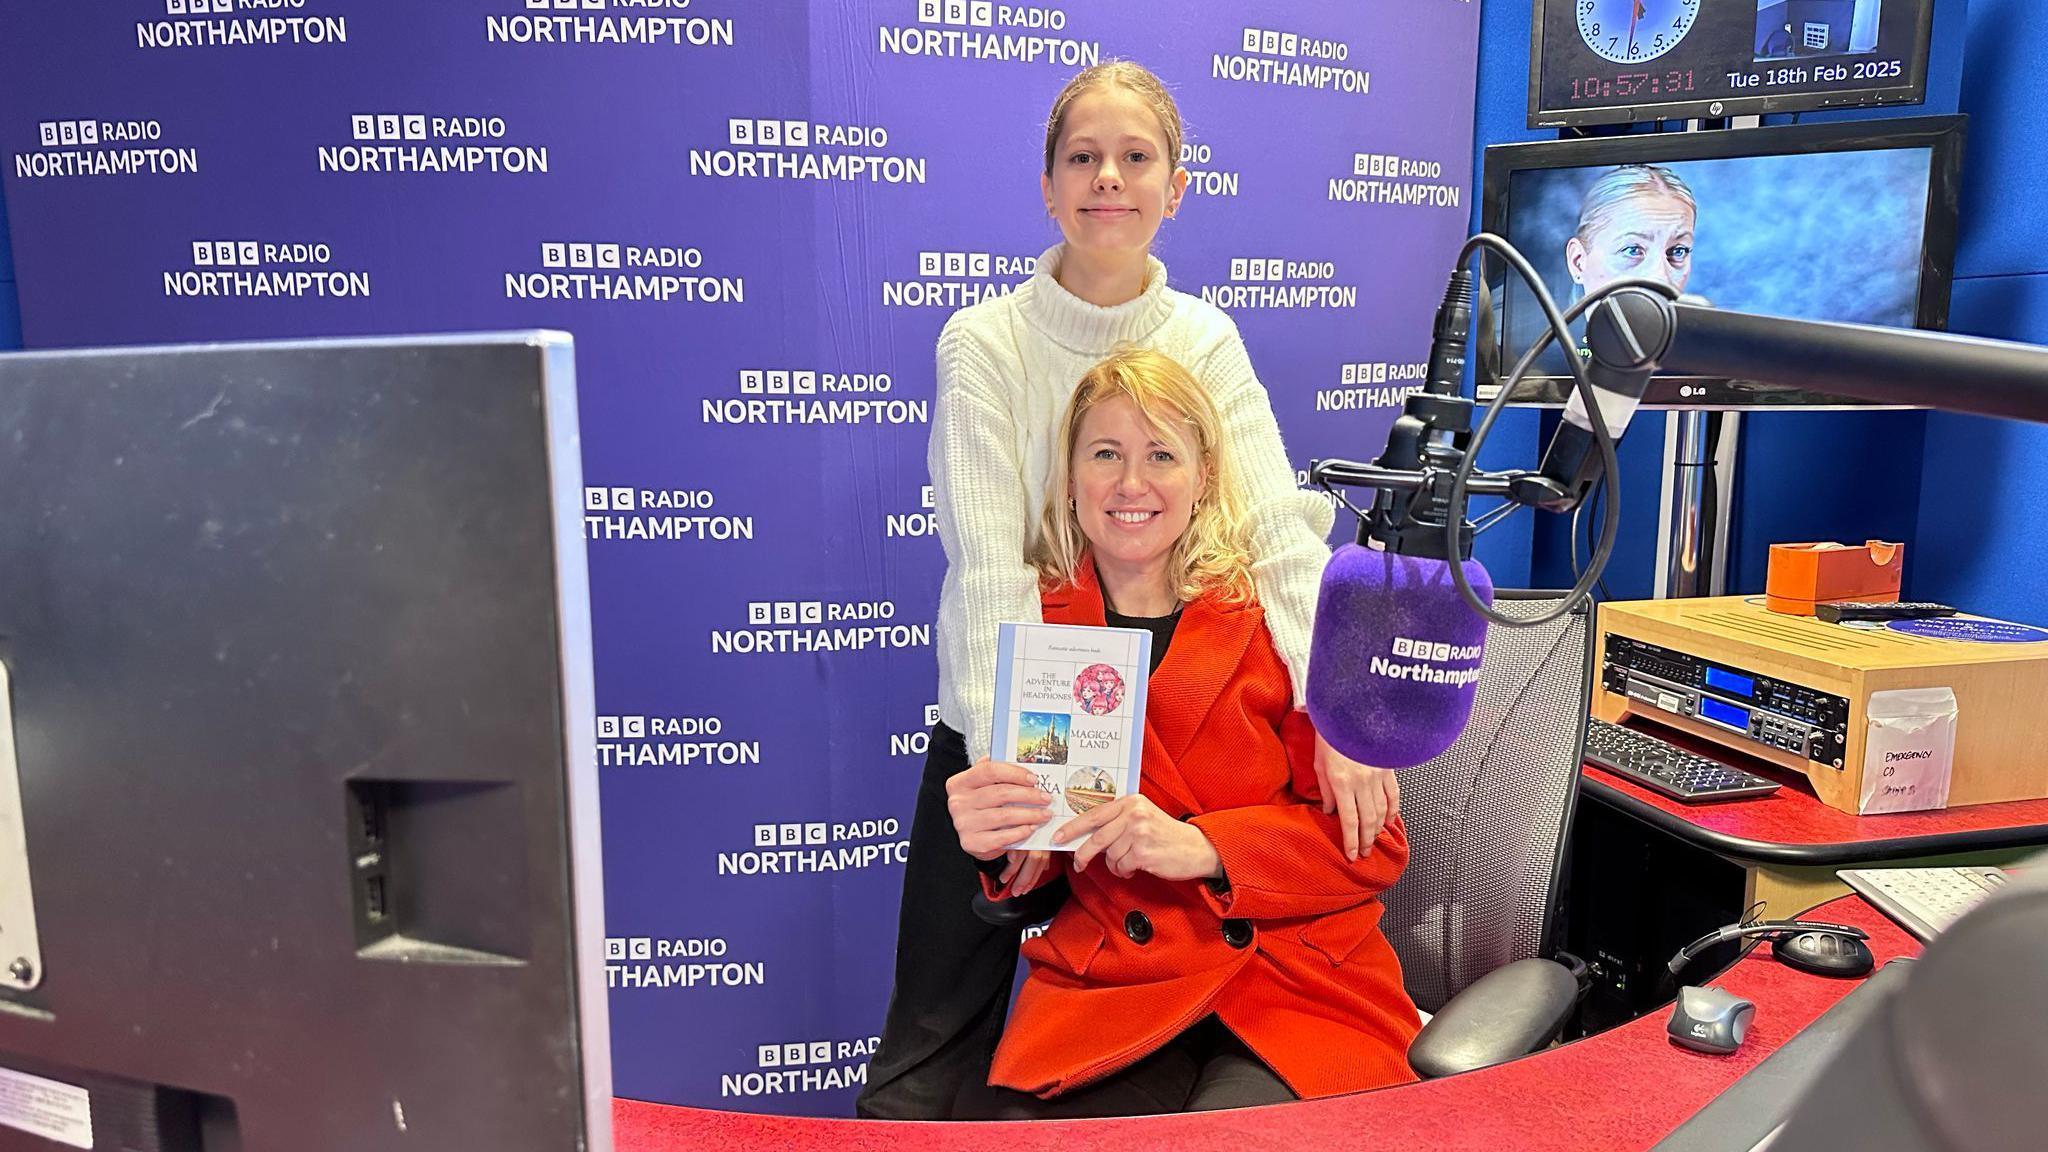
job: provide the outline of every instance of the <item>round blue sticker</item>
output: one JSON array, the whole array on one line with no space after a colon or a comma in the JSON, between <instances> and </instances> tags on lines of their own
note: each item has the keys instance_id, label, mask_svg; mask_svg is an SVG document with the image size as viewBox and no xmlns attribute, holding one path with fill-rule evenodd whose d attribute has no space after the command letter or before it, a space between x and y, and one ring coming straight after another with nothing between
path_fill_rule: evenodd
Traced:
<instances>
[{"instance_id":1,"label":"round blue sticker","mask_svg":"<svg viewBox=\"0 0 2048 1152\"><path fill-rule=\"evenodd\" d=\"M2004 621L1955 618L1931 618L1915 620L1899 620L1887 622L1887 627L1895 631L1932 639L1987 643L2023 643L2048 641L2048 630Z\"/></svg>"}]
</instances>

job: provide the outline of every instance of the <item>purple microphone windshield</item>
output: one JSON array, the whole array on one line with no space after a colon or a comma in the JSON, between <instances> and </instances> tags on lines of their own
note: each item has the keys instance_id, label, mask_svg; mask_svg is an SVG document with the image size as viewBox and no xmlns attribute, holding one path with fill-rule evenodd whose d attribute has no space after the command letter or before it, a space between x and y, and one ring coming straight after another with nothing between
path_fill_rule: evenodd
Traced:
<instances>
[{"instance_id":1,"label":"purple microphone windshield","mask_svg":"<svg viewBox=\"0 0 2048 1152\"><path fill-rule=\"evenodd\" d=\"M1328 745L1352 759L1374 767L1400 769L1427 762L1451 746L1466 726L1476 692L1487 622L1461 598L1445 560L1401 555L1350 544L1338 548L1324 572L1314 624L1306 697L1311 720ZM1464 561L1465 576L1480 599L1491 606L1494 591L1489 574L1476 560Z\"/></svg>"}]
</instances>

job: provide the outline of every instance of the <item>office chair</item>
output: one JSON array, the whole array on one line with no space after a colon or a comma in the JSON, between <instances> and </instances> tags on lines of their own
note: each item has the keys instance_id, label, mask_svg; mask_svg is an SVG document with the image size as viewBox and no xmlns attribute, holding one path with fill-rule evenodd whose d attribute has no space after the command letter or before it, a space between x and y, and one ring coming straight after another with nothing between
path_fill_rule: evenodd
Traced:
<instances>
[{"instance_id":1,"label":"office chair","mask_svg":"<svg viewBox=\"0 0 2048 1152\"><path fill-rule=\"evenodd\" d=\"M1425 1078L1469 1070L1532 1052L1554 1039L1582 992L1584 967L1568 957L1556 961L1553 932L1586 729L1593 643L1584 606L1554 622L1532 628L1489 625L1473 713L1465 731L1447 752L1424 764L1399 771L1400 805L1410 847L1410 862L1399 882L1383 895L1383 930L1401 960L1407 989L1419 1008L1434 1015L1410 1050L1410 1064ZM1505 615L1531 620L1555 608L1564 596L1557 591L1497 591L1494 608Z\"/></svg>"},{"instance_id":2,"label":"office chair","mask_svg":"<svg viewBox=\"0 0 2048 1152\"><path fill-rule=\"evenodd\" d=\"M1400 882L1383 895L1383 930L1400 958L1409 995L1432 1018L1409 1052L1410 1065L1426 1078L1470 1070L1533 1052L1555 1038L1583 991L1585 970L1574 958L1554 959L1553 927L1588 715L1593 644L1584 606L1545 626L1513 628L1490 624L1471 720L1451 749L1427 763L1400 771L1400 804L1411 856ZM1051 916L1068 894L1064 883L1000 904L974 895L974 912L989 924L1019 928ZM1525 620L1544 615L1564 598L1560 592L1498 590L1495 610Z\"/></svg>"}]
</instances>

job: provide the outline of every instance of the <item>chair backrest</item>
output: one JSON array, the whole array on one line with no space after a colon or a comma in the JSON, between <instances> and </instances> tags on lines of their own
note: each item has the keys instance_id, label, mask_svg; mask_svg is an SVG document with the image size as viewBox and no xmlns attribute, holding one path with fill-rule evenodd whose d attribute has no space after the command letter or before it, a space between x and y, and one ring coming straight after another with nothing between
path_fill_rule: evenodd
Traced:
<instances>
[{"instance_id":1,"label":"chair backrest","mask_svg":"<svg viewBox=\"0 0 2048 1152\"><path fill-rule=\"evenodd\" d=\"M1402 961L1407 990L1420 1008L1430 1013L1484 974L1513 961L1552 954L1551 932L1567 834L1575 803L1590 688L1592 643L1587 610L1582 608L1536 628L1489 624L1474 708L1468 727L1450 749L1431 761L1399 772L1400 806L1411 849L1410 863L1400 881L1384 895L1383 929ZM1495 610L1513 618L1534 619L1558 607L1562 592L1497 591Z\"/></svg>"}]
</instances>

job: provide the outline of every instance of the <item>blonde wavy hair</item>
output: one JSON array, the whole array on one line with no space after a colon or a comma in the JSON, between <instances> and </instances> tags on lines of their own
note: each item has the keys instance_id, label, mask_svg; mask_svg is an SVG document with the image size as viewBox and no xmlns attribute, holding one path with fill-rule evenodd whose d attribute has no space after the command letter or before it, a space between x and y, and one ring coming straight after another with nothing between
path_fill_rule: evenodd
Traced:
<instances>
[{"instance_id":1,"label":"blonde wavy hair","mask_svg":"<svg viewBox=\"0 0 2048 1152\"><path fill-rule=\"evenodd\" d=\"M1128 348L1114 352L1085 373L1062 415L1041 518L1040 542L1031 559L1046 584L1074 583L1088 548L1071 497L1074 454L1084 417L1092 409L1119 397L1130 400L1148 425L1165 440L1182 445L1181 458L1195 463L1203 483L1186 530L1175 544L1168 562L1168 579L1179 599L1187 602L1209 593L1220 593L1226 601L1243 602L1254 598L1248 515L1222 436L1220 415L1207 392L1179 362L1152 350Z\"/></svg>"}]
</instances>

